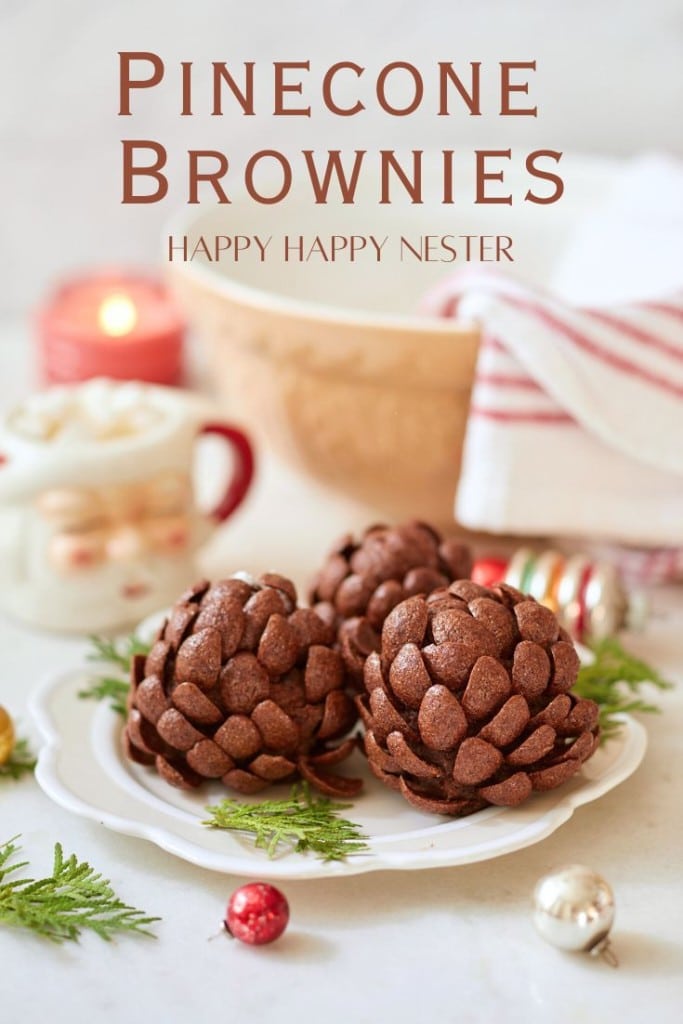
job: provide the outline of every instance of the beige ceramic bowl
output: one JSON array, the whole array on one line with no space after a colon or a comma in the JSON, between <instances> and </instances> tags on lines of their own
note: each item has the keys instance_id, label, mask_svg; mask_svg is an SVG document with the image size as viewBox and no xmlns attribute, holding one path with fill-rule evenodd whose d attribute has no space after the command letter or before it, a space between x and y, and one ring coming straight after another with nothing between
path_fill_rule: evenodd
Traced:
<instances>
[{"instance_id":1,"label":"beige ceramic bowl","mask_svg":"<svg viewBox=\"0 0 683 1024\"><path fill-rule=\"evenodd\" d=\"M504 266L515 275L544 283L576 216L598 199L610 180L604 163L568 161L564 171L569 195L550 207L522 202L529 180L511 173L506 182L515 199L512 206L474 207L468 197L460 210L425 201L420 207L403 202L381 208L371 185L354 206L314 206L304 190L275 206L259 207L251 201L235 201L228 207L204 207L176 219L167 229L176 242L186 235L191 249L201 236L211 245L216 235L271 237L265 262L259 262L253 248L236 263L230 249L218 263L200 259L170 263L171 277L207 350L212 373L234 416L258 438L320 481L380 509L391 519L416 514L442 524L451 523L479 335L472 324L421 317L416 313L424 291L465 262L419 262L400 248L401 235L415 244L421 235L510 235L516 262ZM325 245L333 234L388 237L379 263L365 250L352 265L343 255L333 262L314 256L306 262L283 262L284 235L310 243L318 235Z\"/></svg>"}]
</instances>

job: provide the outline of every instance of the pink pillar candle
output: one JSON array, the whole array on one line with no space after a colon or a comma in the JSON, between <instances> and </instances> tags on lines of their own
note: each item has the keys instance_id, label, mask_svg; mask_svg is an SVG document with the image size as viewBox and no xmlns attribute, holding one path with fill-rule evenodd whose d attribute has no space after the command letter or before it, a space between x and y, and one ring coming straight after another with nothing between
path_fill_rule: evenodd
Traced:
<instances>
[{"instance_id":1,"label":"pink pillar candle","mask_svg":"<svg viewBox=\"0 0 683 1024\"><path fill-rule=\"evenodd\" d=\"M168 385L178 384L182 377L182 356L185 322L171 295L158 280L129 272L102 272L70 280L61 286L50 298L39 314L38 327L41 366L45 380L50 383L77 382L100 376L124 380L135 380Z\"/></svg>"}]
</instances>

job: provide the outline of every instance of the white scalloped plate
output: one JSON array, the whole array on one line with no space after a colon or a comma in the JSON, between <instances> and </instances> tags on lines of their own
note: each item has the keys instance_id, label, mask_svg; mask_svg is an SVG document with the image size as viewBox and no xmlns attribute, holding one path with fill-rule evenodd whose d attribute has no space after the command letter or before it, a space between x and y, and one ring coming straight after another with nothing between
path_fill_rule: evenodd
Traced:
<instances>
[{"instance_id":1,"label":"white scalloped plate","mask_svg":"<svg viewBox=\"0 0 683 1024\"><path fill-rule=\"evenodd\" d=\"M227 795L224 788L211 782L199 793L173 790L151 770L131 763L122 755L120 741L121 719L106 706L77 698L89 678L86 669L50 676L31 699L31 709L46 742L39 753L36 778L46 794L63 807L121 833L144 838L182 859L214 871L277 879L329 877L392 869L421 869L464 864L489 859L526 847L547 837L571 817L575 809L602 796L635 772L646 750L646 731L631 716L623 716L623 727L618 736L599 750L576 777L556 791L535 795L516 809L490 808L460 820L421 814L370 775L360 754L356 754L348 772L365 778L364 793L347 813L369 837L369 851L340 862L324 863L312 856L287 852L271 860L242 836L202 826L206 805Z\"/></svg>"}]
</instances>

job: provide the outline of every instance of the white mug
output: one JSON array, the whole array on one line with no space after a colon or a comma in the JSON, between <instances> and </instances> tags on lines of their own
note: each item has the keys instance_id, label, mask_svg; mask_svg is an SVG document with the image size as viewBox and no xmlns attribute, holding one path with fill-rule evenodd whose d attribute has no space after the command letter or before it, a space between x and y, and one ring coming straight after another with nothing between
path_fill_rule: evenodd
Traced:
<instances>
[{"instance_id":1,"label":"white mug","mask_svg":"<svg viewBox=\"0 0 683 1024\"><path fill-rule=\"evenodd\" d=\"M251 483L254 464L252 446L243 432L228 424L207 418L206 405L186 392L156 386L99 380L40 393L11 410L0 428L0 606L18 618L40 627L88 633L129 625L176 599L193 578L195 553L217 524L225 520L244 499ZM233 470L219 505L208 514L198 508L191 483L196 438L206 432L222 436L234 451Z\"/></svg>"}]
</instances>

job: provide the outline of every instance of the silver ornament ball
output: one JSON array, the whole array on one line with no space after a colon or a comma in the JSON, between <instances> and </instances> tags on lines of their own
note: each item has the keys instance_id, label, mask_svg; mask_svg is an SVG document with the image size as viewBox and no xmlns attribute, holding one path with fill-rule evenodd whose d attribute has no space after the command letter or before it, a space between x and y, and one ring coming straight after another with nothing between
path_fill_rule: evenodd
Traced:
<instances>
[{"instance_id":1,"label":"silver ornament ball","mask_svg":"<svg viewBox=\"0 0 683 1024\"><path fill-rule=\"evenodd\" d=\"M533 898L534 907L533 916L534 923L541 936L555 947L566 950L600 953L606 951L608 935L614 921L615 907L613 892L607 882L597 873L585 866L573 864L561 867L541 878L534 889Z\"/></svg>"}]
</instances>

